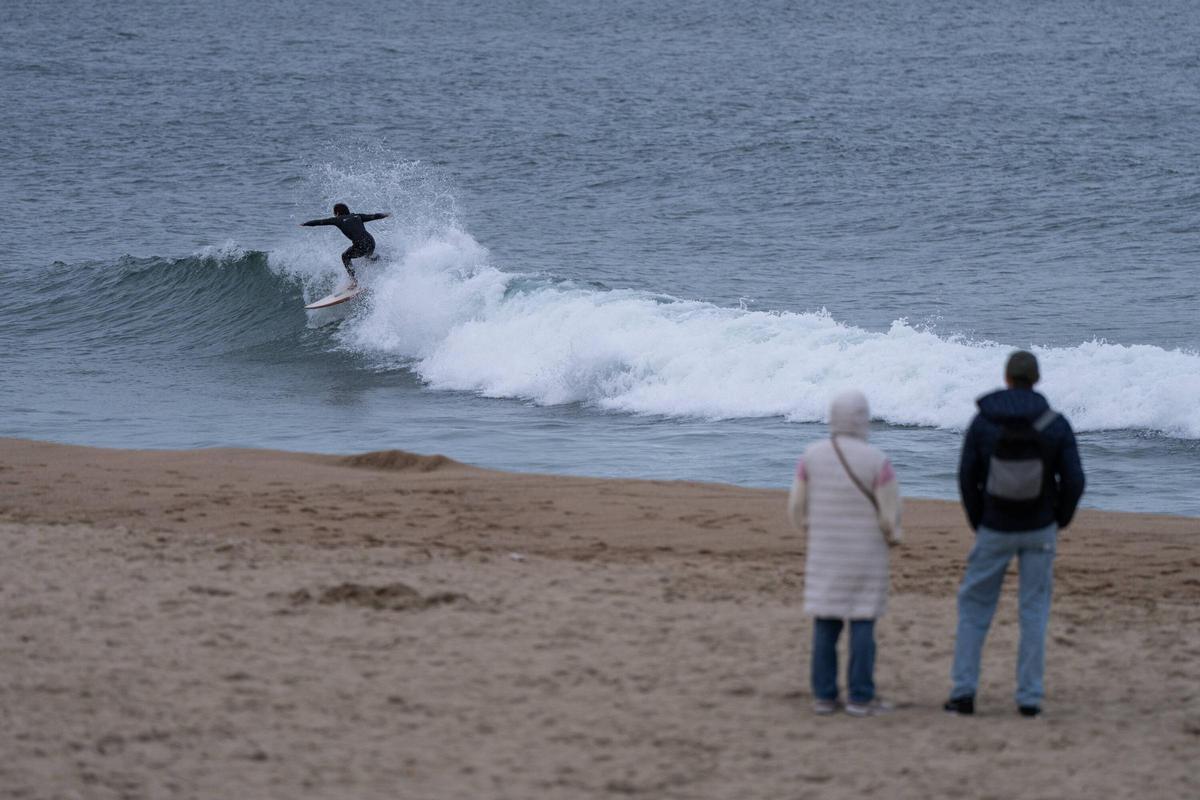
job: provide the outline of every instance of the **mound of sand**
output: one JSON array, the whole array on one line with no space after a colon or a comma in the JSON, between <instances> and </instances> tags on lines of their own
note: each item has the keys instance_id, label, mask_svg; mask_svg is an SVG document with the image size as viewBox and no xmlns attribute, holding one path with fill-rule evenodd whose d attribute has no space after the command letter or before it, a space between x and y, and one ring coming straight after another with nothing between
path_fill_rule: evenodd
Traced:
<instances>
[{"instance_id":1,"label":"mound of sand","mask_svg":"<svg viewBox=\"0 0 1200 800\"><path fill-rule=\"evenodd\" d=\"M420 610L458 602L470 602L465 595L454 592L437 592L425 597L417 590L403 583L389 583L378 585L367 585L350 582L346 582L312 593L305 588L289 594L289 598L294 605L304 605L314 601L324 605L344 604L379 610L403 611L410 610Z\"/></svg>"},{"instance_id":2,"label":"mound of sand","mask_svg":"<svg viewBox=\"0 0 1200 800\"><path fill-rule=\"evenodd\" d=\"M340 459L339 463L352 467L402 472L406 471L431 472L449 468L467 469L466 465L440 455L421 455L399 450L384 450L349 456Z\"/></svg>"}]
</instances>

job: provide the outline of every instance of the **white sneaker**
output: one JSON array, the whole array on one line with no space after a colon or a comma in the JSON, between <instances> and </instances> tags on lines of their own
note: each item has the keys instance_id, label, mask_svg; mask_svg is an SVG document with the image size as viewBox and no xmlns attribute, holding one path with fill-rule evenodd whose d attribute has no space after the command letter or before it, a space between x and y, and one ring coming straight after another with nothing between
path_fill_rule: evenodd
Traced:
<instances>
[{"instance_id":1,"label":"white sneaker","mask_svg":"<svg viewBox=\"0 0 1200 800\"><path fill-rule=\"evenodd\" d=\"M839 706L837 699L817 699L813 701L812 709L814 714L823 716L837 713Z\"/></svg>"},{"instance_id":2,"label":"white sneaker","mask_svg":"<svg viewBox=\"0 0 1200 800\"><path fill-rule=\"evenodd\" d=\"M852 716L859 717L866 717L879 715L888 713L894 710L894 704L877 698L865 703L847 702L845 709L846 713Z\"/></svg>"}]
</instances>

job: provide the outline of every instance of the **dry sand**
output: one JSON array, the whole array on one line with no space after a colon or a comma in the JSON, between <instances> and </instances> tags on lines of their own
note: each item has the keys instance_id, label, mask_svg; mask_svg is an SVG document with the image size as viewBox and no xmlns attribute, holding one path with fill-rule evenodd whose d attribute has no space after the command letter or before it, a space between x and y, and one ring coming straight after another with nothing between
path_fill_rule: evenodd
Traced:
<instances>
[{"instance_id":1,"label":"dry sand","mask_svg":"<svg viewBox=\"0 0 1200 800\"><path fill-rule=\"evenodd\" d=\"M18 798L586 798L631 795L649 798L1200 798L1200 520L1085 511L1062 539L1048 654L1046 715L1026 721L1011 706L1016 629L1011 582L988 643L978 716L954 719L941 713L953 641L954 592L971 538L957 505L930 500L906 503L907 546L895 554L891 612L880 622L877 683L900 709L877 719L814 718L807 686L809 623L801 608L804 543L785 523L784 492L677 482L584 479L490 472L443 459L388 452L347 458L261 451L136 452L0 440L0 796Z\"/></svg>"}]
</instances>

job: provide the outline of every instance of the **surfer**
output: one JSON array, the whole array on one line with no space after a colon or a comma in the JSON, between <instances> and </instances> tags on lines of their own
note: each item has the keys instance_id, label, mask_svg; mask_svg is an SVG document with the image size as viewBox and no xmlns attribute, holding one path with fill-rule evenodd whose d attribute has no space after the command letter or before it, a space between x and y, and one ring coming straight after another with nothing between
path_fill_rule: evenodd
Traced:
<instances>
[{"instance_id":1,"label":"surfer","mask_svg":"<svg viewBox=\"0 0 1200 800\"><path fill-rule=\"evenodd\" d=\"M350 213L348 206L342 203L336 203L333 208L334 217L307 221L302 223L302 227L330 225L336 226L353 244L341 254L342 262L351 280L351 287L358 285L356 276L351 266L351 259L365 257L374 261L375 240L366 229L364 223L388 217L388 213L364 214Z\"/></svg>"}]
</instances>

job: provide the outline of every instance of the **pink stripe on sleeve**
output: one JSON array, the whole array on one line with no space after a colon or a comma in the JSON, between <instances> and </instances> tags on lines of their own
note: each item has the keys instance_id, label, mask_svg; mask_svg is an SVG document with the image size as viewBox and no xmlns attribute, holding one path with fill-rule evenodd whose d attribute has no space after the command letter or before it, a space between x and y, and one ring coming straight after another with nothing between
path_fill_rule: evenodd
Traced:
<instances>
[{"instance_id":1,"label":"pink stripe on sleeve","mask_svg":"<svg viewBox=\"0 0 1200 800\"><path fill-rule=\"evenodd\" d=\"M798 460L796 468L796 476L799 480L807 482L808 478L806 466L802 458Z\"/></svg>"},{"instance_id":2,"label":"pink stripe on sleeve","mask_svg":"<svg viewBox=\"0 0 1200 800\"><path fill-rule=\"evenodd\" d=\"M876 477L873 488L878 488L887 484L895 480L896 476L889 459L885 459Z\"/></svg>"}]
</instances>

